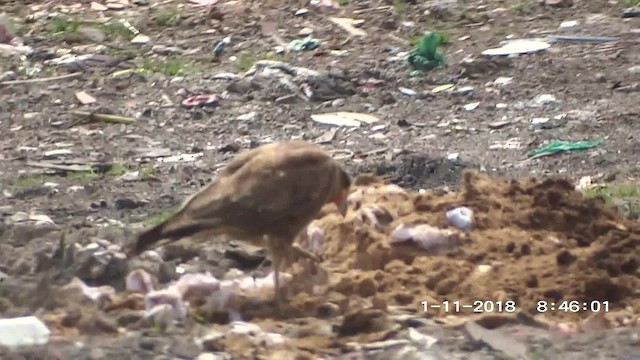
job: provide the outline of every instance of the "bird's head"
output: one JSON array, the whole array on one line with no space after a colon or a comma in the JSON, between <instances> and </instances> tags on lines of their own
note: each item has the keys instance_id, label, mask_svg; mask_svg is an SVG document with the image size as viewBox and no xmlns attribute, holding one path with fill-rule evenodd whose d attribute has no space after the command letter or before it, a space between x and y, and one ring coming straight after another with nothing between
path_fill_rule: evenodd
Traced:
<instances>
[{"instance_id":1,"label":"bird's head","mask_svg":"<svg viewBox=\"0 0 640 360\"><path fill-rule=\"evenodd\" d=\"M337 185L334 197L331 201L337 206L342 216L345 216L348 209L348 205L347 198L349 194L352 181L351 177L340 167L337 176Z\"/></svg>"}]
</instances>

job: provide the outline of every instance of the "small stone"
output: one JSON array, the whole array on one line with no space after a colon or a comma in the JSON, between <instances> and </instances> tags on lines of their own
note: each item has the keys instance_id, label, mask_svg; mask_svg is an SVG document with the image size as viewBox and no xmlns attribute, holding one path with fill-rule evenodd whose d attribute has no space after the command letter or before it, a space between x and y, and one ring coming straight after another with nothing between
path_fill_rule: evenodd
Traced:
<instances>
[{"instance_id":1,"label":"small stone","mask_svg":"<svg viewBox=\"0 0 640 360\"><path fill-rule=\"evenodd\" d=\"M295 13L296 16L303 16L307 14L308 14L309 10L305 8L302 8L298 10Z\"/></svg>"},{"instance_id":2,"label":"small stone","mask_svg":"<svg viewBox=\"0 0 640 360\"><path fill-rule=\"evenodd\" d=\"M606 74L599 72L595 74L595 77L596 81L601 82L606 82L607 80Z\"/></svg>"}]
</instances>

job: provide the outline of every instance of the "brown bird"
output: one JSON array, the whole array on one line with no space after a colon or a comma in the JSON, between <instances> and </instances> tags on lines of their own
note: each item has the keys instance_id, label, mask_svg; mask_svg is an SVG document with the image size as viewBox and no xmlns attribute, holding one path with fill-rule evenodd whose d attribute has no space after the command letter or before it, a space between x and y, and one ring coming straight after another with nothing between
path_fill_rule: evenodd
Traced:
<instances>
[{"instance_id":1,"label":"brown bird","mask_svg":"<svg viewBox=\"0 0 640 360\"><path fill-rule=\"evenodd\" d=\"M284 259L296 252L312 257L309 253L292 245L295 238L319 213L325 204L335 203L344 217L347 209L347 199L352 180L342 167L321 147L302 141L289 141L260 146L240 154L233 159L212 182L189 197L176 213L161 223L139 234L131 252L135 255L162 244L161 239L166 243L203 232L213 235L225 234L237 240L253 242L262 240L266 243L271 256L274 273L276 305L280 302L279 281L279 269Z\"/></svg>"}]
</instances>

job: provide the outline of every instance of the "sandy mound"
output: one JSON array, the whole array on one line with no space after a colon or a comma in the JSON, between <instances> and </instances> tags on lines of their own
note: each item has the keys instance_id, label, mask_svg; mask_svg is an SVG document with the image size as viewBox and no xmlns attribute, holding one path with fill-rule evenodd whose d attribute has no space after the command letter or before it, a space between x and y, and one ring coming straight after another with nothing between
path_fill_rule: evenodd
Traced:
<instances>
[{"instance_id":1,"label":"sandy mound","mask_svg":"<svg viewBox=\"0 0 640 360\"><path fill-rule=\"evenodd\" d=\"M326 235L322 266L330 272L330 299L343 299L353 306L401 306L412 312L433 316L472 314L472 309L449 310L429 308L425 313L421 303L440 304L445 301L471 305L476 301L515 301L519 310L535 314L537 302L543 300L556 303L556 310L546 312L546 316L574 320L589 316L590 311L566 312L559 309L561 301L609 301L609 310L640 311L640 301L634 294L640 283L637 272L640 261L640 226L625 219L599 199L586 199L568 181L560 179L512 181L498 180L476 173L466 173L460 191L443 194L399 192L399 188L359 178L352 197L354 204L345 220L333 213L327 214L315 223ZM390 233L399 224L427 223L440 228L450 228L445 211L464 205L474 210L474 229L460 235L458 247L446 254L432 255L415 246L389 244ZM309 310L327 300L299 293L293 304ZM377 225L361 214L372 211L379 216Z\"/></svg>"}]
</instances>

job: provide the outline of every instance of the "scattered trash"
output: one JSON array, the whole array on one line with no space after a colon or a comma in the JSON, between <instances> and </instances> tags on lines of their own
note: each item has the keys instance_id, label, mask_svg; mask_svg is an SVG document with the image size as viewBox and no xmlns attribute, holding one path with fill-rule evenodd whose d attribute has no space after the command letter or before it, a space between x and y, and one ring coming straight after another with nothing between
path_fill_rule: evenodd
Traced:
<instances>
[{"instance_id":1,"label":"scattered trash","mask_svg":"<svg viewBox=\"0 0 640 360\"><path fill-rule=\"evenodd\" d=\"M379 121L379 119L372 115L362 113L346 112L337 112L333 113L315 114L311 115L312 120L319 123L329 125L339 126L358 127L363 123L368 124L372 124Z\"/></svg>"},{"instance_id":2,"label":"scattered trash","mask_svg":"<svg viewBox=\"0 0 640 360\"><path fill-rule=\"evenodd\" d=\"M416 96L417 94L417 92L411 89L402 87L399 87L398 90L403 94L409 96Z\"/></svg>"},{"instance_id":3,"label":"scattered trash","mask_svg":"<svg viewBox=\"0 0 640 360\"><path fill-rule=\"evenodd\" d=\"M506 42L502 47L496 48L488 49L482 52L483 55L492 56L504 56L533 53L545 50L551 46L548 42L534 40L520 39L517 40L511 40Z\"/></svg>"},{"instance_id":4,"label":"scattered trash","mask_svg":"<svg viewBox=\"0 0 640 360\"><path fill-rule=\"evenodd\" d=\"M627 93L640 91L640 83L633 83L633 84L622 86L618 86L614 87L615 92L616 91L623 92L627 92Z\"/></svg>"},{"instance_id":5,"label":"scattered trash","mask_svg":"<svg viewBox=\"0 0 640 360\"><path fill-rule=\"evenodd\" d=\"M421 71L427 71L437 67L445 65L445 58L443 53L437 47L443 43L443 38L439 33L432 32L421 37L416 47L412 50L407 58L408 63L415 69Z\"/></svg>"},{"instance_id":6,"label":"scattered trash","mask_svg":"<svg viewBox=\"0 0 640 360\"><path fill-rule=\"evenodd\" d=\"M556 141L549 144L539 149L533 150L528 152L528 156L534 158L552 155L563 152L576 151L581 151L586 150L600 146L604 144L604 140L600 140L596 141L582 141L576 142Z\"/></svg>"},{"instance_id":7,"label":"scattered trash","mask_svg":"<svg viewBox=\"0 0 640 360\"><path fill-rule=\"evenodd\" d=\"M473 86L465 86L463 87L457 88L454 90L454 94L462 96L468 96L473 94L475 90Z\"/></svg>"},{"instance_id":8,"label":"scattered trash","mask_svg":"<svg viewBox=\"0 0 640 360\"><path fill-rule=\"evenodd\" d=\"M0 345L12 348L23 346L44 345L49 342L50 331L42 321L33 316L27 316L14 318L0 319Z\"/></svg>"},{"instance_id":9,"label":"scattered trash","mask_svg":"<svg viewBox=\"0 0 640 360\"><path fill-rule=\"evenodd\" d=\"M423 249L433 254L441 254L455 248L458 244L454 231L446 229L442 229L426 224L418 224L410 225L400 224L392 231L390 243L395 244L405 242L413 242Z\"/></svg>"},{"instance_id":10,"label":"scattered trash","mask_svg":"<svg viewBox=\"0 0 640 360\"><path fill-rule=\"evenodd\" d=\"M348 32L350 36L366 37L367 35L366 31L358 28L355 26L361 26L362 24L361 20L356 20L349 18L342 18L330 17L329 20L335 24L341 27Z\"/></svg>"},{"instance_id":11,"label":"scattered trash","mask_svg":"<svg viewBox=\"0 0 640 360\"><path fill-rule=\"evenodd\" d=\"M95 103L97 100L86 92L84 91L80 91L75 93L75 95L79 102L84 105Z\"/></svg>"},{"instance_id":12,"label":"scattered trash","mask_svg":"<svg viewBox=\"0 0 640 360\"><path fill-rule=\"evenodd\" d=\"M161 157L157 158L157 161L163 163L168 163L189 162L193 162L203 156L202 152L198 153L188 154L180 154L172 156L166 157Z\"/></svg>"},{"instance_id":13,"label":"scattered trash","mask_svg":"<svg viewBox=\"0 0 640 360\"><path fill-rule=\"evenodd\" d=\"M505 150L514 150L519 149L523 146L519 138L512 138L505 141L494 141L492 145L490 145L489 149L494 150L500 149Z\"/></svg>"},{"instance_id":14,"label":"scattered trash","mask_svg":"<svg viewBox=\"0 0 640 360\"><path fill-rule=\"evenodd\" d=\"M220 0L189 0L189 2L195 5L202 6L208 6L215 5Z\"/></svg>"},{"instance_id":15,"label":"scattered trash","mask_svg":"<svg viewBox=\"0 0 640 360\"><path fill-rule=\"evenodd\" d=\"M453 88L456 86L453 84L445 84L436 87L431 90L433 94L434 93L437 93L452 89Z\"/></svg>"},{"instance_id":16,"label":"scattered trash","mask_svg":"<svg viewBox=\"0 0 640 360\"><path fill-rule=\"evenodd\" d=\"M494 85L497 86L505 86L511 83L513 79L512 77L497 77L493 82Z\"/></svg>"},{"instance_id":17,"label":"scattered trash","mask_svg":"<svg viewBox=\"0 0 640 360\"><path fill-rule=\"evenodd\" d=\"M76 292L75 296L71 295L74 298L78 299L79 297L83 297L89 299L98 304L105 304L111 302L116 293L115 289L110 286L102 286L94 287L86 285L80 278L74 277L69 283L61 288L61 291L68 295L71 292Z\"/></svg>"},{"instance_id":18,"label":"scattered trash","mask_svg":"<svg viewBox=\"0 0 640 360\"><path fill-rule=\"evenodd\" d=\"M633 8L626 8L622 10L622 16L623 18L627 18L640 17L640 8L636 7L631 7Z\"/></svg>"},{"instance_id":19,"label":"scattered trash","mask_svg":"<svg viewBox=\"0 0 640 360\"><path fill-rule=\"evenodd\" d=\"M320 40L314 38L310 36L303 39L297 39L290 42L287 46L288 50L295 51L299 52L300 51L317 49L320 45Z\"/></svg>"},{"instance_id":20,"label":"scattered trash","mask_svg":"<svg viewBox=\"0 0 640 360\"><path fill-rule=\"evenodd\" d=\"M183 100L181 104L183 108L206 107L217 107L219 103L219 97L214 94L203 94L199 95L191 96Z\"/></svg>"},{"instance_id":21,"label":"scattered trash","mask_svg":"<svg viewBox=\"0 0 640 360\"><path fill-rule=\"evenodd\" d=\"M559 26L560 29L567 29L576 28L579 24L579 22L574 20L570 20L572 21L566 21L562 22Z\"/></svg>"},{"instance_id":22,"label":"scattered trash","mask_svg":"<svg viewBox=\"0 0 640 360\"><path fill-rule=\"evenodd\" d=\"M464 109L467 111L472 111L476 109L477 109L480 104L480 102L475 102L471 103L464 105Z\"/></svg>"},{"instance_id":23,"label":"scattered trash","mask_svg":"<svg viewBox=\"0 0 640 360\"><path fill-rule=\"evenodd\" d=\"M465 207L460 207L447 211L446 216L448 221L454 226L459 229L467 231L471 230L473 223L473 210L469 208Z\"/></svg>"},{"instance_id":24,"label":"scattered trash","mask_svg":"<svg viewBox=\"0 0 640 360\"><path fill-rule=\"evenodd\" d=\"M231 43L231 39L230 37L226 37L222 40L216 41L214 44L213 52L215 57L217 58L221 56L226 45L227 45Z\"/></svg>"},{"instance_id":25,"label":"scattered trash","mask_svg":"<svg viewBox=\"0 0 640 360\"><path fill-rule=\"evenodd\" d=\"M151 38L150 37L143 34L139 34L133 37L130 42L133 44L143 45L147 44L151 42Z\"/></svg>"},{"instance_id":26,"label":"scattered trash","mask_svg":"<svg viewBox=\"0 0 640 360\"><path fill-rule=\"evenodd\" d=\"M615 42L623 39L616 37L597 37L575 36L551 35L547 38L549 42L592 42L596 43L609 42Z\"/></svg>"}]
</instances>

